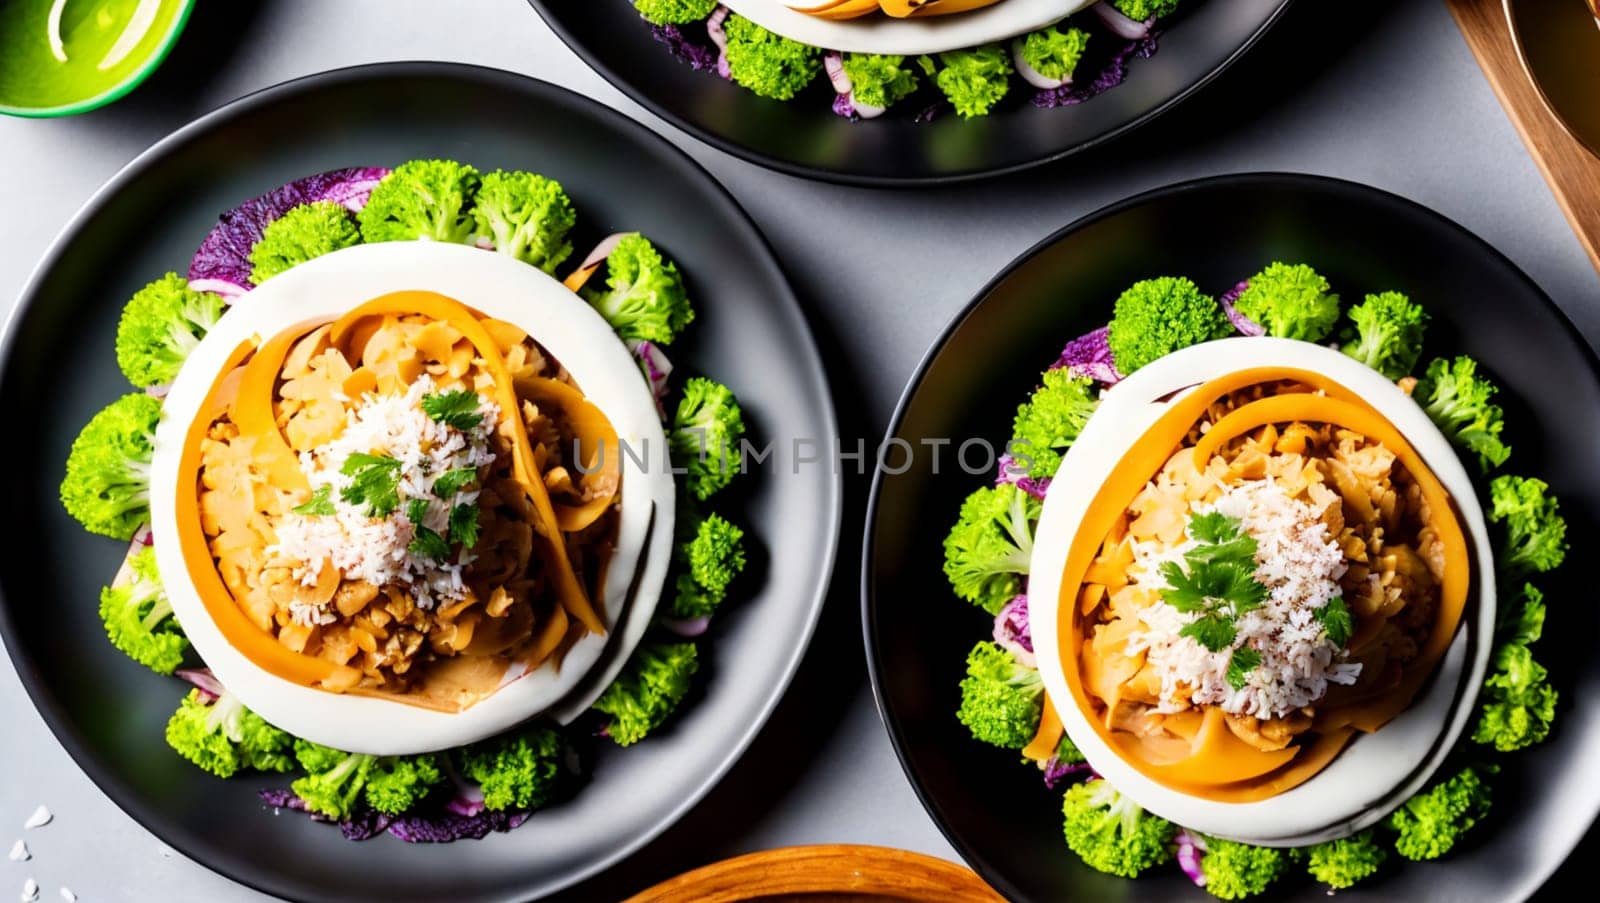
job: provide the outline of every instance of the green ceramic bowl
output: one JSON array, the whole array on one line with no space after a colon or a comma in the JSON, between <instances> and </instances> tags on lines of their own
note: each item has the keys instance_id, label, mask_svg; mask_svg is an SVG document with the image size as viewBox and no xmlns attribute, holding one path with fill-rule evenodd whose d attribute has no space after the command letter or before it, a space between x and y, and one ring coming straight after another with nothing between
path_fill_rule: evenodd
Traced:
<instances>
[{"instance_id":1,"label":"green ceramic bowl","mask_svg":"<svg viewBox=\"0 0 1600 903\"><path fill-rule=\"evenodd\" d=\"M43 118L69 116L95 109L119 99L143 82L165 59L187 23L195 0L25 0L0 1L0 114ZM52 46L50 22L53 10L57 18L60 47ZM135 20L148 18L148 26Z\"/></svg>"}]
</instances>

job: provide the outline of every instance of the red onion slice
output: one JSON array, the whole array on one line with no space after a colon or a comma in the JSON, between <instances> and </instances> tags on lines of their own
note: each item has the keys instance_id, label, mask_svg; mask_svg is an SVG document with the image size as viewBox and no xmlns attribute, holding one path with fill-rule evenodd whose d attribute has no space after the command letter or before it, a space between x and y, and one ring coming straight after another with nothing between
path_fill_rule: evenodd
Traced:
<instances>
[{"instance_id":1,"label":"red onion slice","mask_svg":"<svg viewBox=\"0 0 1600 903\"><path fill-rule=\"evenodd\" d=\"M845 71L841 54L836 51L827 51L823 58L823 65L832 86L836 93L842 95L851 94L853 86L850 78Z\"/></svg>"},{"instance_id":2,"label":"red onion slice","mask_svg":"<svg viewBox=\"0 0 1600 903\"><path fill-rule=\"evenodd\" d=\"M1149 20L1142 22L1132 19L1117 10L1107 0L1103 0L1090 8L1099 18L1104 25L1120 37L1129 40L1138 40L1148 36L1155 21L1154 16Z\"/></svg>"},{"instance_id":3,"label":"red onion slice","mask_svg":"<svg viewBox=\"0 0 1600 903\"><path fill-rule=\"evenodd\" d=\"M199 669L182 669L175 671L174 675L188 682L200 691L206 697L208 702L214 701L225 693L225 689L208 668Z\"/></svg>"},{"instance_id":4,"label":"red onion slice","mask_svg":"<svg viewBox=\"0 0 1600 903\"><path fill-rule=\"evenodd\" d=\"M1020 37L1012 40L1011 51L1014 65L1019 75L1030 85L1041 90L1051 90L1059 88L1071 83L1071 76L1061 79L1054 79L1044 75L1027 62L1023 53L1024 39Z\"/></svg>"},{"instance_id":5,"label":"red onion slice","mask_svg":"<svg viewBox=\"0 0 1600 903\"><path fill-rule=\"evenodd\" d=\"M1181 870L1196 886L1205 887L1206 879L1200 864L1202 856L1202 842L1186 830L1180 832L1175 839L1176 845L1176 860Z\"/></svg>"},{"instance_id":6,"label":"red onion slice","mask_svg":"<svg viewBox=\"0 0 1600 903\"><path fill-rule=\"evenodd\" d=\"M710 616L702 616L697 618L684 620L670 619L663 620L663 626L675 634L687 638L697 637L705 633L709 626Z\"/></svg>"},{"instance_id":7,"label":"red onion slice","mask_svg":"<svg viewBox=\"0 0 1600 903\"><path fill-rule=\"evenodd\" d=\"M623 238L634 233L628 232L620 232L609 235L602 239L586 257L577 269L566 278L569 282L581 274L584 281L607 259L609 255L617 246Z\"/></svg>"},{"instance_id":8,"label":"red onion slice","mask_svg":"<svg viewBox=\"0 0 1600 903\"><path fill-rule=\"evenodd\" d=\"M730 71L727 53L727 39L724 24L730 13L728 7L719 5L706 22L705 26L709 37L718 50L717 70L719 75L725 79L730 77Z\"/></svg>"}]
</instances>

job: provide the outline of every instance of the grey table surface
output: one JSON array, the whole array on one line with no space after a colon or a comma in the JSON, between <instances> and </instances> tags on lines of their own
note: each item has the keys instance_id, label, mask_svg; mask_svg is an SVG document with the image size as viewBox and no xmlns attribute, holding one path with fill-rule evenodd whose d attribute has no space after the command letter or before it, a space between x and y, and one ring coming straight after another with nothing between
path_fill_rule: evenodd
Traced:
<instances>
[{"instance_id":1,"label":"grey table surface","mask_svg":"<svg viewBox=\"0 0 1600 903\"><path fill-rule=\"evenodd\" d=\"M1213 174L1258 170L1302 171L1351 178L1409 196L1464 224L1504 251L1552 296L1593 344L1600 336L1600 283L1441 2L1410 0L1375 15L1358 10L1375 4L1301 3L1250 57L1175 113L1108 149L1017 177L941 190L891 191L842 188L771 173L703 146L644 111L585 67L521 0L215 0L201 5L172 60L142 89L113 107L71 120L33 121L0 118L0 305L7 312L54 235L102 182L162 135L230 99L280 81L333 68L385 60L444 59L509 69L565 85L642 121L691 153L738 197L766 232L795 283L829 362L847 437L881 435L907 377L944 324L1003 264L1054 229L1110 201L1173 181ZM563 898L612 900L677 872L745 851L796 844L846 842L880 844L957 858L921 807L898 765L871 698L861 651L857 596L859 524L866 482L853 480L834 589L806 662L774 718L736 769L687 818L639 854ZM36 877L47 901L65 884L82 899L187 901L260 898L165 847L98 792L58 745L30 703L12 668L0 669L0 848L24 836L35 858L25 863L0 862L0 894ZM40 802L54 810L54 823L25 832L21 824ZM880 227L907 221L926 224L916 231ZM924 240L936 232L960 242Z\"/></svg>"}]
</instances>

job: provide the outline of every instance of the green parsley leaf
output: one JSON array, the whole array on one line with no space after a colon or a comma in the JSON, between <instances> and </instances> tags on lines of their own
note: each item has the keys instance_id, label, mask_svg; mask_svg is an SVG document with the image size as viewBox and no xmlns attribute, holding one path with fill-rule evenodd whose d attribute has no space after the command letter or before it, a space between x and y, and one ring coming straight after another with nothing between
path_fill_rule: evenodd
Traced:
<instances>
[{"instance_id":1,"label":"green parsley leaf","mask_svg":"<svg viewBox=\"0 0 1600 903\"><path fill-rule=\"evenodd\" d=\"M406 518L413 524L420 525L425 519L428 512L429 504L426 499L414 498L405 503Z\"/></svg>"},{"instance_id":2,"label":"green parsley leaf","mask_svg":"<svg viewBox=\"0 0 1600 903\"><path fill-rule=\"evenodd\" d=\"M483 414L478 411L480 400L476 393L461 389L425 396L421 401L421 408L429 417L435 421L458 430L467 431L476 427L483 421Z\"/></svg>"},{"instance_id":3,"label":"green parsley leaf","mask_svg":"<svg viewBox=\"0 0 1600 903\"><path fill-rule=\"evenodd\" d=\"M308 501L291 509L293 513L310 516L327 516L336 514L336 509L332 497L332 487L326 485L317 489Z\"/></svg>"},{"instance_id":4,"label":"green parsley leaf","mask_svg":"<svg viewBox=\"0 0 1600 903\"><path fill-rule=\"evenodd\" d=\"M1236 565L1219 566L1219 575L1227 581L1215 595L1229 603L1235 615L1260 608L1270 595L1269 589L1255 579L1253 563L1247 567Z\"/></svg>"},{"instance_id":5,"label":"green parsley leaf","mask_svg":"<svg viewBox=\"0 0 1600 903\"><path fill-rule=\"evenodd\" d=\"M341 468L341 473L352 478L352 483L341 491L341 499L352 505L366 504L367 514L372 517L386 517L394 512L400 503L398 492L401 463L393 458L362 453L356 453L349 456Z\"/></svg>"},{"instance_id":6,"label":"green parsley leaf","mask_svg":"<svg viewBox=\"0 0 1600 903\"><path fill-rule=\"evenodd\" d=\"M1322 625L1329 641L1336 646L1344 647L1354 633L1353 617L1341 596L1334 596L1322 607L1315 610L1316 618Z\"/></svg>"},{"instance_id":7,"label":"green parsley leaf","mask_svg":"<svg viewBox=\"0 0 1600 903\"><path fill-rule=\"evenodd\" d=\"M1159 570L1170 587L1161 593L1165 602L1180 612L1190 612L1203 610L1207 607L1209 594L1196 575L1186 572L1175 562L1165 562Z\"/></svg>"},{"instance_id":8,"label":"green parsley leaf","mask_svg":"<svg viewBox=\"0 0 1600 903\"><path fill-rule=\"evenodd\" d=\"M1230 646L1236 638L1236 628L1232 620L1224 615L1213 612L1203 615L1180 630L1180 635L1191 638L1212 652L1217 652Z\"/></svg>"},{"instance_id":9,"label":"green parsley leaf","mask_svg":"<svg viewBox=\"0 0 1600 903\"><path fill-rule=\"evenodd\" d=\"M448 530L451 541L459 543L463 548L470 550L476 546L479 535L479 508L475 505L457 505L450 511Z\"/></svg>"},{"instance_id":10,"label":"green parsley leaf","mask_svg":"<svg viewBox=\"0 0 1600 903\"><path fill-rule=\"evenodd\" d=\"M1249 538L1243 529L1241 522L1222 513L1213 511L1209 513L1192 515L1188 522L1186 531L1191 539L1198 543L1218 545Z\"/></svg>"},{"instance_id":11,"label":"green parsley leaf","mask_svg":"<svg viewBox=\"0 0 1600 903\"><path fill-rule=\"evenodd\" d=\"M1249 675L1262 663L1260 653L1251 647L1241 647L1233 651L1227 669L1225 678L1230 687L1236 690L1241 690L1247 685Z\"/></svg>"},{"instance_id":12,"label":"green parsley leaf","mask_svg":"<svg viewBox=\"0 0 1600 903\"><path fill-rule=\"evenodd\" d=\"M433 494L441 499L447 499L457 494L464 488L476 480L478 475L476 468L465 467L447 470L436 479L432 486Z\"/></svg>"},{"instance_id":13,"label":"green parsley leaf","mask_svg":"<svg viewBox=\"0 0 1600 903\"><path fill-rule=\"evenodd\" d=\"M415 556L440 561L447 559L451 553L450 545L439 533L426 527L416 526L413 539L408 546L408 551Z\"/></svg>"}]
</instances>

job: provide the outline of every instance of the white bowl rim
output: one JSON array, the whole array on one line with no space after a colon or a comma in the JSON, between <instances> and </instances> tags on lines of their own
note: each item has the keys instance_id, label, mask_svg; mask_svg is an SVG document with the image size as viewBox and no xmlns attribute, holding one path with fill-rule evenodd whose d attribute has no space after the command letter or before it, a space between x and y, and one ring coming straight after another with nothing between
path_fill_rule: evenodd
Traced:
<instances>
[{"instance_id":1,"label":"white bowl rim","mask_svg":"<svg viewBox=\"0 0 1600 903\"><path fill-rule=\"evenodd\" d=\"M463 245L429 242L394 242L359 245L314 259L272 278L238 300L189 357L166 397L153 455L151 521L157 560L177 618L197 652L224 686L269 722L301 738L348 751L375 754L411 754L454 747L488 737L556 707L559 721L579 715L615 676L648 627L670 563L675 510L674 482L664 461L666 440L656 403L630 352L596 311L546 273L507 256ZM590 399L608 415L621 441L645 453L643 465L622 454L623 486L617 548L608 566L603 615L612 634L586 636L573 645L557 669L552 662L518 676L478 703L456 714L431 710L388 699L335 693L301 685L267 672L234 647L213 623L191 581L170 576L186 573L182 552L174 540L178 460L185 434L231 351L251 337L265 338L313 317L336 316L370 299L395 291L433 291L524 329L564 365ZM638 581L633 603L624 606L629 588Z\"/></svg>"},{"instance_id":2,"label":"white bowl rim","mask_svg":"<svg viewBox=\"0 0 1600 903\"><path fill-rule=\"evenodd\" d=\"M915 56L966 48L1009 39L1045 27L1094 4L1095 0L1008 0L968 12L946 16L900 19L878 14L840 22L819 18L793 9L780 0L722 0L725 7L775 33L814 47L835 51Z\"/></svg>"},{"instance_id":3,"label":"white bowl rim","mask_svg":"<svg viewBox=\"0 0 1600 903\"><path fill-rule=\"evenodd\" d=\"M1264 337L1223 339L1180 350L1140 369L1105 393L1101 407L1066 454L1046 496L1036 536L1029 587L1029 600L1057 600L1067 553L1088 500L1073 492L1086 480L1073 478L1074 471L1094 475L1094 490L1115 463L1182 391L1224 374L1254 367L1288 367L1320 373L1358 394L1402 432L1452 497L1475 557L1474 587L1460 629L1433 677L1410 708L1373 735L1358 735L1328 766L1305 783L1264 801L1237 803L1208 800L1173 790L1139 773L1098 735L1076 704L1057 709L1068 734L1098 773L1147 811L1201 833L1267 846L1299 846L1348 836L1373 825L1427 782L1453 747L1468 722L1488 664L1496 610L1493 559L1482 511L1469 475L1451 445L1413 399L1387 378L1340 352L1311 343ZM1029 615L1041 675L1051 700L1072 700L1056 643L1058 616L1055 604L1030 605Z\"/></svg>"}]
</instances>

